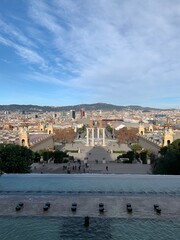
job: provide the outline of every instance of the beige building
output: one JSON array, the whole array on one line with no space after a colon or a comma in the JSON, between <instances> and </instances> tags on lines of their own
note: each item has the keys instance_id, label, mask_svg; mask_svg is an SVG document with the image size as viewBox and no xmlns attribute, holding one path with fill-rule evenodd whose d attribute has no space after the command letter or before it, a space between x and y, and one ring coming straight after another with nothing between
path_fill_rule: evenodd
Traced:
<instances>
[{"instance_id":1,"label":"beige building","mask_svg":"<svg viewBox=\"0 0 180 240\"><path fill-rule=\"evenodd\" d=\"M51 125L46 128L42 128L42 124L41 126L41 131L37 132L29 132L28 128L24 127L21 127L19 130L19 143L21 146L25 146L29 148L33 151L38 151L42 149L54 149L53 129L53 126Z\"/></svg>"}]
</instances>

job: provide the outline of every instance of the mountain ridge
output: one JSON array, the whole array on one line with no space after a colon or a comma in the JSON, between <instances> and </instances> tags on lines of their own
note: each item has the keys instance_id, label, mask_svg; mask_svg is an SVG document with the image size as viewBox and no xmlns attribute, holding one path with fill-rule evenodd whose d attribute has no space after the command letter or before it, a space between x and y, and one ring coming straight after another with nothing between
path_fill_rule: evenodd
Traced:
<instances>
[{"instance_id":1,"label":"mountain ridge","mask_svg":"<svg viewBox=\"0 0 180 240\"><path fill-rule=\"evenodd\" d=\"M135 110L150 111L157 110L166 111L170 110L174 110L174 108L170 109L165 109L149 107L144 107L136 105L122 106L115 105L106 103L95 103L91 104L81 104L77 105L59 106L43 106L28 104L29 105L14 104L4 105L0 105L0 111L9 111L14 112L18 111L33 112L48 112L52 111L56 112L63 111L68 111L72 110L72 109L76 111L80 111L81 109L85 109L86 111L97 110L107 110L111 111L115 110L119 111L124 109Z\"/></svg>"}]
</instances>

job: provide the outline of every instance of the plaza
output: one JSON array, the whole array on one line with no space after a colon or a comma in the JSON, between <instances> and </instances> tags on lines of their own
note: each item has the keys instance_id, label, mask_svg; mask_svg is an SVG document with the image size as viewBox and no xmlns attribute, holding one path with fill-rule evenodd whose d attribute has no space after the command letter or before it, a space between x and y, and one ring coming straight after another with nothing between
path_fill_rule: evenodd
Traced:
<instances>
[{"instance_id":1,"label":"plaza","mask_svg":"<svg viewBox=\"0 0 180 240\"><path fill-rule=\"evenodd\" d=\"M69 155L74 157L75 161L73 163L72 161L67 164L63 164L45 163L44 164L40 163L34 163L32 166L32 173L66 173L66 169L64 166L68 167L71 171L71 173L98 173L121 174L151 174L151 166L147 164L142 164L136 163L132 164L118 163L116 162L117 156L121 153L113 153L120 151L124 152L132 150L125 144L118 145L116 142L112 142L108 145L104 147L102 146L87 146L81 142L79 143L67 144L63 146L61 145L56 145L56 148L62 151L77 150L77 153L68 152ZM79 165L81 166L79 170ZM105 168L108 167L108 171L107 168Z\"/></svg>"}]
</instances>

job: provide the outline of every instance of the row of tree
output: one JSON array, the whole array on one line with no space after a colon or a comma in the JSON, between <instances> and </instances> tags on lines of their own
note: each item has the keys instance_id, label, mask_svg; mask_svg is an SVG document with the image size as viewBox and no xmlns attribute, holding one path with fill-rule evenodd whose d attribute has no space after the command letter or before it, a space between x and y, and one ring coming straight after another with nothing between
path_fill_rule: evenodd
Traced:
<instances>
[{"instance_id":1,"label":"row of tree","mask_svg":"<svg viewBox=\"0 0 180 240\"><path fill-rule=\"evenodd\" d=\"M128 160L124 160L123 163L133 163L134 160L141 162L141 160L143 164L147 164L147 160L148 152L145 150L144 150L140 152L139 153L135 151L128 151L128 152L118 156L117 159L126 159Z\"/></svg>"},{"instance_id":2,"label":"row of tree","mask_svg":"<svg viewBox=\"0 0 180 240\"><path fill-rule=\"evenodd\" d=\"M35 153L31 150L25 147L17 145L9 144L0 144L0 171L8 173L29 173L31 170L31 164L34 162L39 162L42 155L45 162L50 158L54 159L54 161L60 163L65 161L65 159L69 157L66 152L57 151L51 152L47 151L43 151L39 153ZM180 138L168 146L164 147L160 150L161 157L157 158L154 158L152 166L152 172L155 174L180 174ZM129 163L132 163L134 159L141 159L143 163L147 163L147 151L130 151L126 153L119 156L119 158L128 158Z\"/></svg>"},{"instance_id":3,"label":"row of tree","mask_svg":"<svg viewBox=\"0 0 180 240\"><path fill-rule=\"evenodd\" d=\"M69 143L73 142L76 136L76 134L72 128L67 128L63 129L54 129L54 137L55 141L60 142L66 144L64 143Z\"/></svg>"},{"instance_id":4,"label":"row of tree","mask_svg":"<svg viewBox=\"0 0 180 240\"><path fill-rule=\"evenodd\" d=\"M155 174L164 174L179 175L180 173L180 139L177 139L171 144L165 147L161 148L160 152L161 156L157 158L154 159L154 162L152 166L152 172Z\"/></svg>"},{"instance_id":5,"label":"row of tree","mask_svg":"<svg viewBox=\"0 0 180 240\"><path fill-rule=\"evenodd\" d=\"M62 163L66 162L70 159L74 160L73 159L73 158L69 156L66 152L58 151L59 150L53 151L51 151L43 150L39 152L34 152L26 147L10 144L0 144L0 172L11 173L30 173L31 171L31 167L32 163L36 162L40 162L41 158L42 157L43 157L43 161L47 161L51 159L56 163Z\"/></svg>"},{"instance_id":6,"label":"row of tree","mask_svg":"<svg viewBox=\"0 0 180 240\"><path fill-rule=\"evenodd\" d=\"M38 152L40 153L36 153L34 154L39 155L37 160L37 158L36 157L37 162L41 162L40 161L41 156L43 159L43 161L48 162L46 161L51 160L55 163L63 163L68 162L69 159L72 159L73 161L72 157L69 156L65 150L65 152L57 150L53 151L48 151L45 149L40 151Z\"/></svg>"},{"instance_id":7,"label":"row of tree","mask_svg":"<svg viewBox=\"0 0 180 240\"><path fill-rule=\"evenodd\" d=\"M0 144L0 169L2 172L11 173L29 173L31 169L31 165L34 161L34 153L29 149L28 148L17 145L9 144Z\"/></svg>"},{"instance_id":8,"label":"row of tree","mask_svg":"<svg viewBox=\"0 0 180 240\"><path fill-rule=\"evenodd\" d=\"M138 130L137 128L133 128L129 129L126 127L123 128L115 132L116 136L116 140L117 139L119 144L124 143L136 142L138 139L138 135L137 137Z\"/></svg>"}]
</instances>

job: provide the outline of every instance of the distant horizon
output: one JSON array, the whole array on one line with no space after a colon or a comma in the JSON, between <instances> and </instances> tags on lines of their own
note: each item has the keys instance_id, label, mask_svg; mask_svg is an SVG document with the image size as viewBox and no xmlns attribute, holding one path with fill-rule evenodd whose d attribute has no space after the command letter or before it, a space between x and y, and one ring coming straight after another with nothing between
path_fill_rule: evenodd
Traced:
<instances>
[{"instance_id":1,"label":"distant horizon","mask_svg":"<svg viewBox=\"0 0 180 240\"><path fill-rule=\"evenodd\" d=\"M47 105L31 104L32 103L26 104L19 104L15 103L5 104L0 104L0 106L8 106L15 105L30 106L28 105L32 106L47 107L57 108L55 107L68 107L72 106L72 107L83 105L89 105L104 104L111 105L119 107L134 107L138 106L136 107L148 108L164 110L180 110L179 108L169 108L155 107L151 106L135 105L119 105L111 103L101 102L97 102L95 103L89 103L77 104L61 105Z\"/></svg>"},{"instance_id":2,"label":"distant horizon","mask_svg":"<svg viewBox=\"0 0 180 240\"><path fill-rule=\"evenodd\" d=\"M180 50L179 32L180 20L179 10L180 6L180 1L162 0L153 0L149 1L139 0L103 0L99 1L67 0L12 0L11 2L2 0L0 4L0 64L1 104L10 104L14 101L18 104L35 104L43 106L62 106L83 104L91 102L104 102L109 101L115 105L135 105L165 109L173 108L180 109Z\"/></svg>"}]
</instances>

